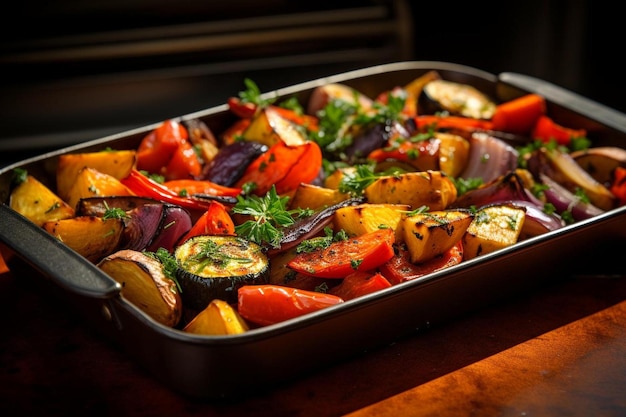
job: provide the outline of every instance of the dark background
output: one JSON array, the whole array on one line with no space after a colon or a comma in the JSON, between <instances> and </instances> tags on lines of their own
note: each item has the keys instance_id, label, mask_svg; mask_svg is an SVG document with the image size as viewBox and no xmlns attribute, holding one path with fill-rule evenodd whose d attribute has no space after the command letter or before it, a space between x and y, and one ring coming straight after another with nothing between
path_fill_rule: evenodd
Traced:
<instances>
[{"instance_id":1,"label":"dark background","mask_svg":"<svg viewBox=\"0 0 626 417\"><path fill-rule=\"evenodd\" d=\"M458 3L394 0L297 2L272 0L263 1L137 0L66 0L54 2L26 0L14 5L14 11L1 16L0 64L3 71L0 93L0 160L3 164L59 147L112 134L224 103L227 97L243 89L243 78L250 77L265 91L324 76L373 65L404 60L444 61L468 65L493 73L514 71L540 78L622 111L626 110L623 100L623 80L619 66L624 36L618 25L618 15L603 3L584 0L504 2L489 1Z\"/></svg>"}]
</instances>

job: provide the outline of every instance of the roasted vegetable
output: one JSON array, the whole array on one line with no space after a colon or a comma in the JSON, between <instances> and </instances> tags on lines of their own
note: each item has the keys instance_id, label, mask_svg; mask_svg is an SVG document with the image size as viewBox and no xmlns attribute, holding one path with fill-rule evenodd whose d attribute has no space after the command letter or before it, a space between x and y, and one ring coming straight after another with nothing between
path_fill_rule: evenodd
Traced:
<instances>
[{"instance_id":1,"label":"roasted vegetable","mask_svg":"<svg viewBox=\"0 0 626 417\"><path fill-rule=\"evenodd\" d=\"M613 179L616 167L626 167L626 149L615 147L594 147L572 152L571 157L588 173L597 181L604 185L610 185Z\"/></svg>"},{"instance_id":2,"label":"roasted vegetable","mask_svg":"<svg viewBox=\"0 0 626 417\"><path fill-rule=\"evenodd\" d=\"M90 168L119 180L127 176L132 169L135 168L137 159L137 152L133 150L107 150L107 151L83 153L71 154L63 154L59 156L56 175L57 193L64 201L70 203L70 190L75 182L79 172L85 168Z\"/></svg>"},{"instance_id":3,"label":"roasted vegetable","mask_svg":"<svg viewBox=\"0 0 626 417\"><path fill-rule=\"evenodd\" d=\"M21 214L40 227L44 222L72 218L75 214L75 210L36 178L30 175L26 175L23 179L11 192L9 201L9 205L12 209Z\"/></svg>"},{"instance_id":4,"label":"roasted vegetable","mask_svg":"<svg viewBox=\"0 0 626 417\"><path fill-rule=\"evenodd\" d=\"M289 202L289 206L292 208L300 208L318 210L334 205L349 198L349 195L341 192L337 189L329 188L307 183L301 183L296 190Z\"/></svg>"},{"instance_id":5,"label":"roasted vegetable","mask_svg":"<svg viewBox=\"0 0 626 417\"><path fill-rule=\"evenodd\" d=\"M121 295L161 324L172 327L177 325L181 318L183 310L181 298L175 281L167 277L163 271L163 266L159 260L142 252L130 250L121 250L102 259L97 266L122 285Z\"/></svg>"},{"instance_id":6,"label":"roasted vegetable","mask_svg":"<svg viewBox=\"0 0 626 417\"><path fill-rule=\"evenodd\" d=\"M334 228L337 230L344 230L350 236L358 236L363 234L372 232L381 228L390 228L396 232L396 241L401 240L401 235L398 231L398 225L403 213L411 210L411 207L407 205L387 204L380 204L364 203L364 204L349 206L337 209L334 216Z\"/></svg>"},{"instance_id":7,"label":"roasted vegetable","mask_svg":"<svg viewBox=\"0 0 626 417\"><path fill-rule=\"evenodd\" d=\"M337 296L341 298L345 301L382 290L391 286L391 283L379 272L373 272L355 271L344 278L340 284L331 288L329 293Z\"/></svg>"},{"instance_id":8,"label":"roasted vegetable","mask_svg":"<svg viewBox=\"0 0 626 417\"><path fill-rule=\"evenodd\" d=\"M368 202L379 204L395 204L408 205L415 209L426 205L432 210L443 210L456 199L457 190L452 180L440 171L427 171L425 172L417 172L405 173L397 175L383 176L377 179L363 191Z\"/></svg>"},{"instance_id":9,"label":"roasted vegetable","mask_svg":"<svg viewBox=\"0 0 626 417\"><path fill-rule=\"evenodd\" d=\"M422 263L413 263L410 259L411 255L405 244L396 245L394 257L384 264L379 267L380 271L391 284L395 285L416 279L428 274L435 272L460 263L463 259L463 247L460 240L454 246L442 254Z\"/></svg>"},{"instance_id":10,"label":"roasted vegetable","mask_svg":"<svg viewBox=\"0 0 626 417\"><path fill-rule=\"evenodd\" d=\"M88 167L83 167L78 173L74 179L74 181L67 191L66 201L71 207L75 208L79 200L83 198L98 196L129 196L135 194L119 180L113 176L99 171L96 169Z\"/></svg>"},{"instance_id":11,"label":"roasted vegetable","mask_svg":"<svg viewBox=\"0 0 626 417\"><path fill-rule=\"evenodd\" d=\"M471 259L509 246L517 243L525 221L525 209L522 207L504 204L495 204L480 208L476 213L474 218L464 234L462 239L464 251L464 260Z\"/></svg>"},{"instance_id":12,"label":"roasted vegetable","mask_svg":"<svg viewBox=\"0 0 626 417\"><path fill-rule=\"evenodd\" d=\"M412 263L421 263L442 255L454 246L462 237L474 218L473 214L470 210L458 209L456 210L435 211L413 214L404 214L400 223L403 239L408 249Z\"/></svg>"},{"instance_id":13,"label":"roasted vegetable","mask_svg":"<svg viewBox=\"0 0 626 417\"><path fill-rule=\"evenodd\" d=\"M177 273L178 280L183 290L183 298L185 305L193 309L202 310L214 299L220 299L230 303L237 302L237 289L243 285L268 283L269 275L269 262L260 245L235 236L214 236L202 235L191 238L175 249L174 256L179 266Z\"/></svg>"},{"instance_id":14,"label":"roasted vegetable","mask_svg":"<svg viewBox=\"0 0 626 417\"><path fill-rule=\"evenodd\" d=\"M112 218L106 219L94 216L80 216L61 220L44 222L42 226L44 230L57 238L69 247L92 262L97 262L106 256L116 251L120 245L124 228L123 220L118 218Z\"/></svg>"},{"instance_id":15,"label":"roasted vegetable","mask_svg":"<svg viewBox=\"0 0 626 417\"><path fill-rule=\"evenodd\" d=\"M344 302L340 297L330 294L268 284L269 285L247 285L238 289L238 300L237 307L238 311L246 320L261 325L270 325L317 311Z\"/></svg>"},{"instance_id":16,"label":"roasted vegetable","mask_svg":"<svg viewBox=\"0 0 626 417\"><path fill-rule=\"evenodd\" d=\"M491 119L495 111L496 103L485 94L474 87L469 85L440 79L429 82L425 85L419 98L420 109L420 113L428 113L433 114L439 112L445 111L451 114L478 119Z\"/></svg>"},{"instance_id":17,"label":"roasted vegetable","mask_svg":"<svg viewBox=\"0 0 626 417\"><path fill-rule=\"evenodd\" d=\"M247 323L231 305L224 301L219 299L215 299L210 302L207 307L195 316L182 330L186 332L203 335L227 335L238 334L246 332L249 328Z\"/></svg>"},{"instance_id":18,"label":"roasted vegetable","mask_svg":"<svg viewBox=\"0 0 626 417\"><path fill-rule=\"evenodd\" d=\"M331 243L327 246L308 252L299 253L287 263L288 267L300 273L323 278L343 278L355 271L366 271L374 269L393 257L394 230L390 229L379 229L372 232Z\"/></svg>"}]
</instances>

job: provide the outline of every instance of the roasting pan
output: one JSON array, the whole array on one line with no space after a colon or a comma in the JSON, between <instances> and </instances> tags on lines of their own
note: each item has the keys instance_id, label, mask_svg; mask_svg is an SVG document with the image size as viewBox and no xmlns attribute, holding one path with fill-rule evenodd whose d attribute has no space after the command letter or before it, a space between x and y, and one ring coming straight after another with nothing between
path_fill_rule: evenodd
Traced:
<instances>
[{"instance_id":1,"label":"roasting pan","mask_svg":"<svg viewBox=\"0 0 626 417\"><path fill-rule=\"evenodd\" d=\"M58 155L106 149L134 149L155 124L62 149L10 165L0 170L0 239L4 247L17 255L10 258L9 265L16 265L15 275L34 270L42 283L74 306L79 317L116 344L166 386L187 396L209 399L234 398L277 386L316 370L384 346L403 337L419 337L419 332L490 303L496 302L573 273L597 254L591 248L606 244L624 245L626 241L626 207L622 207L443 270L306 316L232 336L199 336L161 325L120 296L120 285L86 260L8 207L12 169L23 168L54 189L54 175ZM345 83L370 96L408 82L431 70L436 70L446 79L473 85L500 100L508 100L533 91L543 95L548 102L548 114L558 123L585 128L595 147L607 145L626 147L626 115L552 84L520 74L507 72L495 75L478 69L451 63L418 61L387 64L335 75L280 89L267 95L296 96L305 102L314 87L331 82ZM199 118L218 133L235 120L225 104L202 111L180 116L180 120Z\"/></svg>"}]
</instances>

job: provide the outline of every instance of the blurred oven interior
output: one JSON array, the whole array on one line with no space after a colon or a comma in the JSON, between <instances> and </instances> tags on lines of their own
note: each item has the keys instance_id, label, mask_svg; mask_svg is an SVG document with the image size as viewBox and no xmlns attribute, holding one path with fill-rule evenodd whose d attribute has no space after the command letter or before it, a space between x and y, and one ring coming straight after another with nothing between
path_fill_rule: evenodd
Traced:
<instances>
[{"instance_id":1,"label":"blurred oven interior","mask_svg":"<svg viewBox=\"0 0 626 417\"><path fill-rule=\"evenodd\" d=\"M515 71L542 78L618 109L624 109L605 67L600 71L601 56L593 46L606 39L608 13L585 0L566 2L532 0L504 6L500 3L449 5L404 0L332 1L300 2L284 0L231 0L224 2L189 0L131 0L57 1L26 0L13 5L13 12L2 14L3 35L0 44L0 64L3 69L0 99L0 164L4 164L51 150L222 104L244 87L243 78L253 79L264 92L308 80L373 65L406 60L448 61L472 66L491 72Z\"/></svg>"}]
</instances>

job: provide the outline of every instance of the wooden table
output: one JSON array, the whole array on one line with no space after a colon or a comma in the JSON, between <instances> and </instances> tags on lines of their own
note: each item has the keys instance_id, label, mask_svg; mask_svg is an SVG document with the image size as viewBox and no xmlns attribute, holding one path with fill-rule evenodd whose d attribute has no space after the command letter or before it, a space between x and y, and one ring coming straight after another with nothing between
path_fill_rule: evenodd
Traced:
<instances>
[{"instance_id":1,"label":"wooden table","mask_svg":"<svg viewBox=\"0 0 626 417\"><path fill-rule=\"evenodd\" d=\"M109 342L87 327L76 316L76 310L65 307L60 299L28 285L27 281L9 272L0 273L0 304L2 308L0 354L0 416L128 416L341 416L626 416L626 276L570 278L492 305L456 320L330 368L323 369L257 397L250 397L238 403L203 402L182 397L163 386Z\"/></svg>"}]
</instances>

